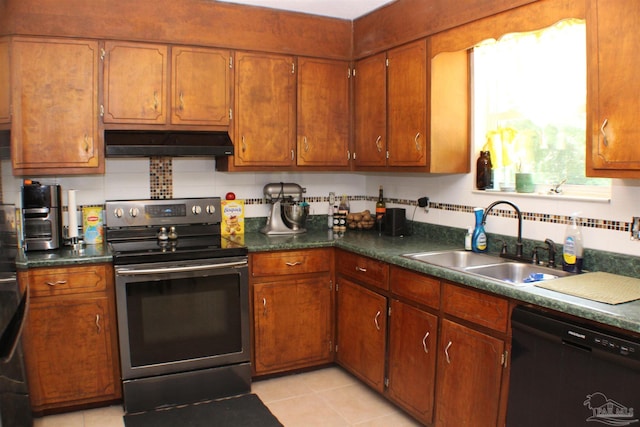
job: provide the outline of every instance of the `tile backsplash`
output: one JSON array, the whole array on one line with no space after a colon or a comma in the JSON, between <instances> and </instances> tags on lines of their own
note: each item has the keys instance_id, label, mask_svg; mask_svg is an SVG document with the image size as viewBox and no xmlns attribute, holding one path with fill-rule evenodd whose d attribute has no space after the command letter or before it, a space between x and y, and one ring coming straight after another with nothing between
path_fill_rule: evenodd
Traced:
<instances>
[{"instance_id":1,"label":"tile backsplash","mask_svg":"<svg viewBox=\"0 0 640 427\"><path fill-rule=\"evenodd\" d=\"M327 215L329 192L348 195L353 210L373 209L377 198L378 186L383 184L388 207L399 207L407 209L407 218L414 221L463 229L473 225L473 210L475 206L485 207L497 199L508 199L517 204L523 213L523 236L530 239L543 240L548 237L559 243L563 240L564 232L573 212L580 211L579 216L585 238L585 247L640 256L640 242L631 242L629 229L632 216L640 216L640 208L636 212L634 200L640 199L640 185L633 181L614 180L611 203L580 203L569 201L522 198L509 193L479 194L469 191L473 186L472 174L443 176L430 174L283 172L243 172L229 173L215 171L215 159L203 158L138 158L134 159L107 159L105 175L34 177L28 177L44 183L56 183L63 187L63 206L67 205L66 190L77 189L77 205L102 205L105 200L221 196L231 191L246 202L245 215L249 218L267 217L270 207L263 199L262 190L265 184L275 182L296 182L306 189L305 199L311 204L311 215ZM514 234L516 230L515 213L507 207L497 207L489 218L487 233ZM2 162L2 191L4 202L18 204L22 177L12 176L10 161ZM417 207L417 199L426 195L430 199L428 210Z\"/></svg>"}]
</instances>

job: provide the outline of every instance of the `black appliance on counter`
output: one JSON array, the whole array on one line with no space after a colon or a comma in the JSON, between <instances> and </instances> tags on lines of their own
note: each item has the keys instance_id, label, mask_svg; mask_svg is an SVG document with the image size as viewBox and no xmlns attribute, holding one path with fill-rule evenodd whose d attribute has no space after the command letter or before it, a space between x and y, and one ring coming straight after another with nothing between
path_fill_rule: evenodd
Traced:
<instances>
[{"instance_id":1,"label":"black appliance on counter","mask_svg":"<svg viewBox=\"0 0 640 427\"><path fill-rule=\"evenodd\" d=\"M221 198L121 201L107 201L105 215L106 239L114 255L117 314L125 410L129 413L144 411L247 393L251 387L248 271L247 248L234 243L221 236Z\"/></svg>"},{"instance_id":2,"label":"black appliance on counter","mask_svg":"<svg viewBox=\"0 0 640 427\"><path fill-rule=\"evenodd\" d=\"M506 427L580 427L588 425L635 426L640 424L640 339L612 332L525 307L516 307L512 315L512 349L510 379Z\"/></svg>"},{"instance_id":3,"label":"black appliance on counter","mask_svg":"<svg viewBox=\"0 0 640 427\"><path fill-rule=\"evenodd\" d=\"M44 185L37 183L27 184L22 186L22 208L24 240L27 251L40 250L51 250L59 248L62 242L62 214L61 187L58 185Z\"/></svg>"},{"instance_id":4,"label":"black appliance on counter","mask_svg":"<svg viewBox=\"0 0 640 427\"><path fill-rule=\"evenodd\" d=\"M21 333L28 310L29 302L28 288L21 292L17 281L15 269L15 258L17 250L17 244L15 228L15 205L0 205L0 212L0 427L29 427L33 425L28 387L21 343Z\"/></svg>"},{"instance_id":5,"label":"black appliance on counter","mask_svg":"<svg viewBox=\"0 0 640 427\"><path fill-rule=\"evenodd\" d=\"M405 228L406 218L406 212L404 208L387 208L384 217L384 234L391 236L403 236L406 232Z\"/></svg>"}]
</instances>

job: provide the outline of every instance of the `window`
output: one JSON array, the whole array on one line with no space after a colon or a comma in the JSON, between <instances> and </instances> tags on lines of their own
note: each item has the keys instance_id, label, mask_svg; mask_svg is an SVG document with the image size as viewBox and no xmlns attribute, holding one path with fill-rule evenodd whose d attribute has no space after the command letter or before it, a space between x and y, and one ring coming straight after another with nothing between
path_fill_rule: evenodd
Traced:
<instances>
[{"instance_id":1,"label":"window","mask_svg":"<svg viewBox=\"0 0 640 427\"><path fill-rule=\"evenodd\" d=\"M586 101L586 32L584 20L572 19L562 21L549 28L534 32L509 34L496 41L484 42L474 48L472 53L473 107L473 138L476 156L482 150L490 150L494 171L494 188L513 186L515 174L519 172L530 172L539 188L548 189L561 183L593 190L603 186L608 190L611 180L585 177Z\"/></svg>"}]
</instances>

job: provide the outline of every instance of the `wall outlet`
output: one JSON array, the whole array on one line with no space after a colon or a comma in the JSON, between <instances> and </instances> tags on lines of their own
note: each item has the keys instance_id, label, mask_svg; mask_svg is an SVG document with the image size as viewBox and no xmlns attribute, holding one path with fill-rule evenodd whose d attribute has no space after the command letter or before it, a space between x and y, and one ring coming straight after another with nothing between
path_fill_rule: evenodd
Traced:
<instances>
[{"instance_id":1,"label":"wall outlet","mask_svg":"<svg viewBox=\"0 0 640 427\"><path fill-rule=\"evenodd\" d=\"M631 227L631 240L640 240L640 217L632 217Z\"/></svg>"}]
</instances>

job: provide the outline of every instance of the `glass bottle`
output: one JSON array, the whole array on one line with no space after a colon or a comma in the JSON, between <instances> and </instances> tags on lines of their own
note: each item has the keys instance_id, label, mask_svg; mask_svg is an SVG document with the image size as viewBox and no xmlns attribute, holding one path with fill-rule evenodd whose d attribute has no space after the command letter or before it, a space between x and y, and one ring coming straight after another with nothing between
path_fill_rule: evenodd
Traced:
<instances>
[{"instance_id":1,"label":"glass bottle","mask_svg":"<svg viewBox=\"0 0 640 427\"><path fill-rule=\"evenodd\" d=\"M491 160L490 151L481 151L479 156L477 160L476 181L476 186L478 190L482 190L489 189L493 187L492 176L492 165Z\"/></svg>"},{"instance_id":2,"label":"glass bottle","mask_svg":"<svg viewBox=\"0 0 640 427\"><path fill-rule=\"evenodd\" d=\"M382 232L382 228L385 212L386 214L386 205L384 201L383 190L382 184L379 188L379 197L375 207L376 221L377 229L380 234Z\"/></svg>"}]
</instances>

